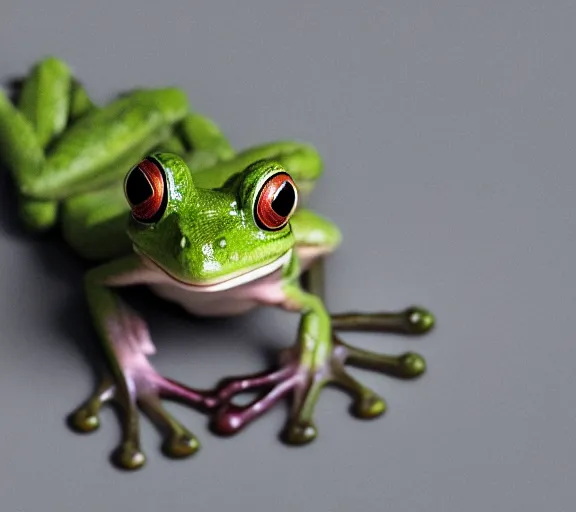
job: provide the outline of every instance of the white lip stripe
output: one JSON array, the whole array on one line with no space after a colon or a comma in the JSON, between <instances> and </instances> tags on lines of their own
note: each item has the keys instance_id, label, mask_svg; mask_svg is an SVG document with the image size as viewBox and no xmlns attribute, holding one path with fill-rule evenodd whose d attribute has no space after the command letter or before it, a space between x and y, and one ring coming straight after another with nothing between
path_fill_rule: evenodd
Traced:
<instances>
[{"instance_id":1,"label":"white lip stripe","mask_svg":"<svg viewBox=\"0 0 576 512\"><path fill-rule=\"evenodd\" d=\"M171 275L165 270L148 257L144 255L135 248L138 253L152 263L157 268L163 272L173 283L183 288L196 292L215 292L222 291L241 286L248 283L271 274L290 262L292 254L292 248L282 256L270 263L226 280L212 284L202 285L189 283L180 280Z\"/></svg>"}]
</instances>

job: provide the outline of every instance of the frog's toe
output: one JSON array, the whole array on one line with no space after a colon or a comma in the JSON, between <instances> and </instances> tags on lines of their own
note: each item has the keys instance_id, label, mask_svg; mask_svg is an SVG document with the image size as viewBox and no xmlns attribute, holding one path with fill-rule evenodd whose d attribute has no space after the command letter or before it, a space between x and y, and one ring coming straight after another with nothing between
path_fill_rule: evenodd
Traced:
<instances>
[{"instance_id":1,"label":"frog's toe","mask_svg":"<svg viewBox=\"0 0 576 512\"><path fill-rule=\"evenodd\" d=\"M138 445L131 441L122 443L112 454L111 457L112 462L119 468L127 470L136 470L142 468L146 462L146 458Z\"/></svg>"},{"instance_id":2,"label":"frog's toe","mask_svg":"<svg viewBox=\"0 0 576 512\"><path fill-rule=\"evenodd\" d=\"M429 332L434 326L436 322L433 314L429 311L423 308L415 306L413 306L404 311L407 331L412 334L423 334Z\"/></svg>"},{"instance_id":3,"label":"frog's toe","mask_svg":"<svg viewBox=\"0 0 576 512\"><path fill-rule=\"evenodd\" d=\"M424 308L416 306L412 306L401 311L393 312L388 311L384 312L368 313L354 312L335 314L331 315L332 325L333 329L337 331L357 331L380 332L388 332L409 335L422 335L432 330L436 322L434 316L431 312Z\"/></svg>"},{"instance_id":4,"label":"frog's toe","mask_svg":"<svg viewBox=\"0 0 576 512\"><path fill-rule=\"evenodd\" d=\"M241 430L248 421L248 409L240 407L231 404L221 408L212 419L211 425L211 429L216 433L223 436L230 436L235 434Z\"/></svg>"},{"instance_id":5,"label":"frog's toe","mask_svg":"<svg viewBox=\"0 0 576 512\"><path fill-rule=\"evenodd\" d=\"M141 406L145 413L157 427L163 436L162 451L164 454L172 458L184 458L192 455L198 451L200 444L196 437L171 415L165 409L162 405L158 397L154 395L148 395L141 397L140 402Z\"/></svg>"},{"instance_id":6,"label":"frog's toe","mask_svg":"<svg viewBox=\"0 0 576 512\"><path fill-rule=\"evenodd\" d=\"M352 366L378 371L397 378L410 379L420 377L426 370L426 363L424 358L420 355L413 352L409 352L396 356L378 353L357 348L347 344L335 336L335 340L345 351L344 362Z\"/></svg>"},{"instance_id":7,"label":"frog's toe","mask_svg":"<svg viewBox=\"0 0 576 512\"><path fill-rule=\"evenodd\" d=\"M398 357L398 368L397 375L406 378L416 378L426 372L426 363L424 358L419 354L412 352L408 352Z\"/></svg>"},{"instance_id":8,"label":"frog's toe","mask_svg":"<svg viewBox=\"0 0 576 512\"><path fill-rule=\"evenodd\" d=\"M188 457L196 453L200 449L200 444L196 437L189 433L178 433L180 434L173 433L165 439L162 448L163 453L169 457L174 458L183 458Z\"/></svg>"},{"instance_id":9,"label":"frog's toe","mask_svg":"<svg viewBox=\"0 0 576 512\"><path fill-rule=\"evenodd\" d=\"M382 398L375 394L361 396L354 403L352 409L352 414L358 418L363 419L370 419L378 417L384 414L387 407L385 402Z\"/></svg>"},{"instance_id":10,"label":"frog's toe","mask_svg":"<svg viewBox=\"0 0 576 512\"><path fill-rule=\"evenodd\" d=\"M146 458L140 448L139 435L139 422L134 397L129 394L120 392L111 377L107 375L102 380L96 391L79 407L68 416L68 424L75 432L86 433L94 431L100 426L99 412L106 403L116 403L119 407L122 435L122 440L120 444L111 455L111 460L119 469L132 470L139 469L145 464Z\"/></svg>"},{"instance_id":11,"label":"frog's toe","mask_svg":"<svg viewBox=\"0 0 576 512\"><path fill-rule=\"evenodd\" d=\"M85 407L81 407L70 415L68 419L68 423L71 428L77 432L88 433L98 429L100 425L99 416Z\"/></svg>"},{"instance_id":12,"label":"frog's toe","mask_svg":"<svg viewBox=\"0 0 576 512\"><path fill-rule=\"evenodd\" d=\"M111 401L115 395L115 386L112 380L107 375L102 381L95 393L72 413L68 416L68 425L75 431L82 433L88 433L98 429L100 425L99 413L103 405Z\"/></svg>"},{"instance_id":13,"label":"frog's toe","mask_svg":"<svg viewBox=\"0 0 576 512\"><path fill-rule=\"evenodd\" d=\"M288 424L282 436L284 441L288 444L297 446L308 444L315 440L318 435L318 430L315 424L309 420L300 421L298 420L294 420Z\"/></svg>"},{"instance_id":14,"label":"frog's toe","mask_svg":"<svg viewBox=\"0 0 576 512\"><path fill-rule=\"evenodd\" d=\"M356 418L363 419L369 419L376 418L383 415L386 411L387 407L386 403L383 398L371 390L358 384L362 389L354 392L356 396L355 397L351 408L351 412Z\"/></svg>"},{"instance_id":15,"label":"frog's toe","mask_svg":"<svg viewBox=\"0 0 576 512\"><path fill-rule=\"evenodd\" d=\"M332 377L333 383L351 395L353 399L353 403L351 409L352 414L358 418L363 419L368 419L380 416L386 411L386 403L378 394L352 377L345 369L340 358L335 364L332 364ZM338 353L338 344L335 352ZM339 357L343 356L340 350Z\"/></svg>"}]
</instances>

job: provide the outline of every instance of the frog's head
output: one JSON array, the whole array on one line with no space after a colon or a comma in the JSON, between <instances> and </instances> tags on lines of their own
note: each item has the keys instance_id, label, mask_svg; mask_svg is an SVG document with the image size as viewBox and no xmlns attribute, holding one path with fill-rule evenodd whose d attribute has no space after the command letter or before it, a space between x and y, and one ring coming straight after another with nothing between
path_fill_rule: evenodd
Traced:
<instances>
[{"instance_id":1,"label":"frog's head","mask_svg":"<svg viewBox=\"0 0 576 512\"><path fill-rule=\"evenodd\" d=\"M289 221L297 205L297 189L292 179L283 167L273 161L263 160L253 163L243 171L233 176L219 189L204 189L196 187L191 173L184 161L175 154L157 153L148 157L130 170L125 179L125 196L131 207L131 218L128 229L135 251L152 262L171 277L185 284L214 289L230 288L268 274L284 265L289 260L294 241Z\"/></svg>"}]
</instances>

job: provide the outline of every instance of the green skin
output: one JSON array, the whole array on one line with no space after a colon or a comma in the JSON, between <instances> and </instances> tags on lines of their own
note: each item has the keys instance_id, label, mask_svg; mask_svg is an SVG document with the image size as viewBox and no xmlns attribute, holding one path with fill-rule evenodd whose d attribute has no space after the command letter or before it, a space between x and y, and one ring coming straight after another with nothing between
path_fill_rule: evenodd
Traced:
<instances>
[{"instance_id":1,"label":"green skin","mask_svg":"<svg viewBox=\"0 0 576 512\"><path fill-rule=\"evenodd\" d=\"M138 407L159 427L164 436L163 452L170 457L186 457L198 450L198 440L162 407L162 399L178 400L211 415L213 430L226 435L237 432L282 399L290 397L292 405L283 436L289 444L306 444L318 435L312 412L322 388L333 383L353 395L353 413L360 418L375 418L387 409L382 398L347 374L345 364L368 368L402 378L414 378L425 372L424 358L412 352L393 357L358 349L341 341L337 331L392 332L417 336L431 330L435 318L426 310L415 307L396 312L329 314L323 301L322 260L340 244L340 233L335 224L300 205L321 174L321 158L310 145L293 142L275 142L235 152L217 126L208 118L190 111L184 94L176 89L134 91L103 107L96 107L63 62L50 57L38 63L21 85L16 106L0 95L0 156L17 183L23 221L30 230L42 231L59 225L66 241L80 255L95 263L84 279L88 303L107 358L108 370L94 394L69 417L73 428L86 433L99 427L99 411L104 404L114 402L121 408L122 439L112 458L119 467L136 470L146 462L139 440ZM158 374L147 359L155 352L145 321L119 298L117 288L139 284L149 285L153 291L197 315L237 315L260 305L273 305L302 315L296 345L281 354L278 367L261 374L229 378L210 391L195 390ZM166 183L163 214L152 222L140 222L132 213L124 188L126 173L145 156L151 154L161 169ZM274 230L264 228L255 209L264 183L279 171L289 173L296 184L299 201L284 227ZM237 393L258 390L258 398L243 407L231 404Z\"/></svg>"}]
</instances>

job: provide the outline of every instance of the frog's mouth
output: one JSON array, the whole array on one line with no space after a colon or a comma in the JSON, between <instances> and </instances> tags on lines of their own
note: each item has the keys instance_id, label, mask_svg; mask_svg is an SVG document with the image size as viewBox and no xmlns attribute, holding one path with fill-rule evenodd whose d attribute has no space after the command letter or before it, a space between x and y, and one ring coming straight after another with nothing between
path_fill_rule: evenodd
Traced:
<instances>
[{"instance_id":1,"label":"frog's mouth","mask_svg":"<svg viewBox=\"0 0 576 512\"><path fill-rule=\"evenodd\" d=\"M143 253L134 244L134 250L142 259L145 265L156 271L160 271L164 277L169 279L171 283L185 289L197 292L214 292L226 290L244 285L270 275L279 270L289 263L291 259L293 250L290 249L278 258L269 263L251 268L245 271L241 271L221 276L212 280L207 280L200 282L188 281L174 275Z\"/></svg>"}]
</instances>

